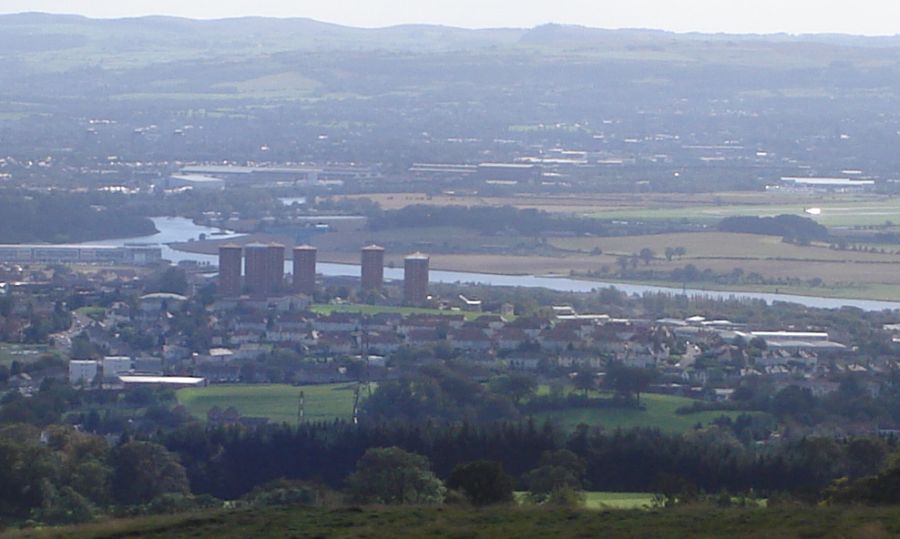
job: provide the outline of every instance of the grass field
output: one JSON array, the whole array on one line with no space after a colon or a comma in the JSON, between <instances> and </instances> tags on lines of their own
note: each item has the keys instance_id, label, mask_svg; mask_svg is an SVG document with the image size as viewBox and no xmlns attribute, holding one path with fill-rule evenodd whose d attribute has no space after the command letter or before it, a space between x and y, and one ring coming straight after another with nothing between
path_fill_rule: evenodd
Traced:
<instances>
[{"instance_id":1,"label":"grass field","mask_svg":"<svg viewBox=\"0 0 900 539\"><path fill-rule=\"evenodd\" d=\"M204 421L208 411L216 405L223 409L233 405L243 416L266 417L276 423L296 424L300 392L303 391L305 399L304 416L306 421L330 421L336 419L352 419L354 384L332 384L311 386L271 385L215 385L203 388L190 388L178 390L176 395L179 402L187 407L191 414Z\"/></svg>"},{"instance_id":2,"label":"grass field","mask_svg":"<svg viewBox=\"0 0 900 539\"><path fill-rule=\"evenodd\" d=\"M339 384L308 386L283 385L214 385L203 388L187 388L176 391L177 399L197 418L205 420L207 411L216 405L223 409L233 405L243 416L266 417L277 423L284 422L295 424L297 420L299 394L303 390L305 398L305 419L310 422L352 418L353 384ZM692 399L666 395L644 394L641 400L647 410L610 408L606 409L575 409L542 413L535 416L539 421L550 420L565 429L572 429L580 423L601 426L607 429L638 427L652 427L668 432L682 432L692 429L697 423L708 424L721 415L738 416L738 412L706 412L684 415L675 414L677 409L692 404Z\"/></svg>"},{"instance_id":3,"label":"grass field","mask_svg":"<svg viewBox=\"0 0 900 539\"><path fill-rule=\"evenodd\" d=\"M1 539L40 538L67 539L129 537L162 538L215 537L219 539L305 537L392 539L403 538L545 538L549 537L660 538L845 538L876 539L900 535L900 508L834 507L793 507L778 509L724 509L708 506L661 510L572 510L533 508L490 508L478 510L444 506L438 507L361 508L357 507L329 509L286 508L239 511L223 511L108 521L73 527L10 531L0 535Z\"/></svg>"},{"instance_id":4,"label":"grass field","mask_svg":"<svg viewBox=\"0 0 900 539\"><path fill-rule=\"evenodd\" d=\"M827 226L859 226L880 225L888 221L900 224L900 198L878 195L779 193L760 192L726 193L705 194L597 194L550 196L522 196L488 197L448 195L431 196L419 193L404 193L351 195L350 198L368 198L378 203L385 209L396 209L415 204L475 206L509 206L538 209L556 213L569 213L602 219L623 220L684 220L712 223L729 216L769 216L781 214L792 214L810 217ZM821 216L806 215L805 210L813 207L822 209Z\"/></svg>"},{"instance_id":5,"label":"grass field","mask_svg":"<svg viewBox=\"0 0 900 539\"><path fill-rule=\"evenodd\" d=\"M630 492L585 492L585 508L595 510L617 509L620 510L647 509L651 508L654 498L654 493ZM525 503L527 500L527 491L519 491L515 493L515 499L520 503Z\"/></svg>"},{"instance_id":6,"label":"grass field","mask_svg":"<svg viewBox=\"0 0 900 539\"><path fill-rule=\"evenodd\" d=\"M602 509L643 509L650 508L654 499L654 494L650 493L598 492L586 492L586 507L589 509L601 510Z\"/></svg>"},{"instance_id":7,"label":"grass field","mask_svg":"<svg viewBox=\"0 0 900 539\"><path fill-rule=\"evenodd\" d=\"M539 421L549 420L570 431L582 423L592 426L599 426L608 430L620 428L642 427L657 428L666 432L676 433L688 431L699 423L705 425L710 423L720 416L738 417L743 412L723 412L719 411L703 412L681 415L676 413L677 409L691 405L694 400L676 396L652 394L641 394L641 403L645 406L644 410L625 408L579 408L541 413L534 415Z\"/></svg>"},{"instance_id":8,"label":"grass field","mask_svg":"<svg viewBox=\"0 0 900 539\"><path fill-rule=\"evenodd\" d=\"M0 343L0 365L10 366L14 360L24 364L29 363L37 360L43 353L48 352L49 348L45 345L25 345L4 343Z\"/></svg>"}]
</instances>

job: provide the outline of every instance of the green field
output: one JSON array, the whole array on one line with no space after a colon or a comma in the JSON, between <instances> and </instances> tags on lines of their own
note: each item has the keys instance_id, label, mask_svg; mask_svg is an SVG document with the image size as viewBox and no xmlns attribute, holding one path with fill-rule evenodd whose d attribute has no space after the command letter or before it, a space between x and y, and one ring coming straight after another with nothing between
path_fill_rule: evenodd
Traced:
<instances>
[{"instance_id":1,"label":"green field","mask_svg":"<svg viewBox=\"0 0 900 539\"><path fill-rule=\"evenodd\" d=\"M602 509L646 509L651 507L654 499L654 493L606 492L586 492L586 507L589 509L601 510Z\"/></svg>"},{"instance_id":2,"label":"green field","mask_svg":"<svg viewBox=\"0 0 900 539\"><path fill-rule=\"evenodd\" d=\"M304 409L304 417L306 421L331 421L337 419L352 419L354 384L333 384L311 386L271 385L214 385L203 388L188 388L177 391L177 399L197 418L205 420L208 411L216 405L223 409L233 405L243 416L266 417L276 423L297 424L299 397L302 390L305 398Z\"/></svg>"},{"instance_id":3,"label":"green field","mask_svg":"<svg viewBox=\"0 0 900 539\"><path fill-rule=\"evenodd\" d=\"M13 361L17 361L22 364L25 364L33 362L40 358L42 354L48 352L49 348L45 345L25 345L4 343L0 343L0 364L9 367Z\"/></svg>"},{"instance_id":4,"label":"green field","mask_svg":"<svg viewBox=\"0 0 900 539\"><path fill-rule=\"evenodd\" d=\"M891 197L867 198L846 197L839 200L819 200L811 199L800 203L744 204L733 204L673 207L606 209L596 212L588 212L583 215L604 219L627 220L680 220L684 219L694 222L716 222L726 217L739 216L773 216L781 214L792 214L811 218L823 225L831 227L862 226L882 225L887 221L900 224L900 198ZM813 207L821 209L821 215L807 215L806 210Z\"/></svg>"},{"instance_id":5,"label":"green field","mask_svg":"<svg viewBox=\"0 0 900 539\"><path fill-rule=\"evenodd\" d=\"M644 509L650 509L654 500L654 494L650 493L630 492L585 492L585 508L593 510L601 510L614 509L621 510ZM526 503L528 493L524 491L516 491L515 496L518 503Z\"/></svg>"},{"instance_id":6,"label":"green field","mask_svg":"<svg viewBox=\"0 0 900 539\"><path fill-rule=\"evenodd\" d=\"M746 412L725 412L719 411L703 412L681 415L677 414L676 410L682 407L691 405L694 401L688 398L667 395L649 394L641 394L641 403L645 406L644 410L625 408L577 408L536 414L535 418L541 421L549 420L570 431L582 423L592 426L599 426L609 430L613 429L638 427L657 428L665 432L676 433L688 431L698 423L705 425L710 423L720 416L736 417Z\"/></svg>"},{"instance_id":7,"label":"green field","mask_svg":"<svg viewBox=\"0 0 900 539\"><path fill-rule=\"evenodd\" d=\"M832 507L801 506L776 509L728 509L706 506L661 510L623 510L609 511L532 508L488 508L478 510L446 506L441 507L354 507L327 509L285 508L238 511L221 511L109 521L67 528L30 529L3 533L0 538L55 538L66 539L127 537L176 538L214 537L218 539L304 537L392 539L436 537L447 538L545 538L550 537L621 538L877 538L897 536L900 531L900 508Z\"/></svg>"}]
</instances>

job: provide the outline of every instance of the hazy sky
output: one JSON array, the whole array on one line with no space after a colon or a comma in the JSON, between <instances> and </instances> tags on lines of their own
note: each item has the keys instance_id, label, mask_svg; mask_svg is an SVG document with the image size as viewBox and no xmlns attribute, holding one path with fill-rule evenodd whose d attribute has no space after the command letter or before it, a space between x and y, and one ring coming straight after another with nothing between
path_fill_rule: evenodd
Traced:
<instances>
[{"instance_id":1,"label":"hazy sky","mask_svg":"<svg viewBox=\"0 0 900 539\"><path fill-rule=\"evenodd\" d=\"M35 11L82 14L94 17L116 17L161 14L198 18L215 18L253 15L287 17L306 17L349 25L373 27L405 23L432 23L466 27L531 26L549 22L568 23L607 28L636 27L665 29L679 31L726 32L779 32L802 33L833 32L875 35L900 34L900 0L564 0L201 0L0 0L0 13Z\"/></svg>"}]
</instances>

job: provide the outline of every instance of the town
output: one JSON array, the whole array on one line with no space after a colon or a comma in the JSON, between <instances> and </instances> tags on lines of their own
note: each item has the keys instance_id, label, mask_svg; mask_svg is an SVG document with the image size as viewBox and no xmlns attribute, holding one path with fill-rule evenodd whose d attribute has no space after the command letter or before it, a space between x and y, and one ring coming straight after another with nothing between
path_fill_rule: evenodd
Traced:
<instances>
[{"instance_id":1,"label":"town","mask_svg":"<svg viewBox=\"0 0 900 539\"><path fill-rule=\"evenodd\" d=\"M195 4L140 3L67 1L102 16L0 12L0 343L0 538L78 537L891 537L900 531L900 184L896 147L900 128L900 37L796 33L799 22L770 34L591 28L580 19L599 16L607 27L620 6L577 6L577 24L546 23L577 3L562 0L522 27L510 26L532 9L527 1L502 10L491 27L438 24L351 27L306 18L317 9L418 19L441 3L360 3L282 2L291 18L262 17L263 1L216 20L226 3L205 3L198 19L157 16L156 10L195 9ZM696 9L648 0L666 23L686 14L692 25L718 10L776 24L791 10L779 5L711 5ZM498 4L450 2L455 17L488 16ZM898 17L860 1L844 13L891 21ZM814 6L800 11L804 24L838 8ZM110 9L141 16L118 19Z\"/></svg>"}]
</instances>

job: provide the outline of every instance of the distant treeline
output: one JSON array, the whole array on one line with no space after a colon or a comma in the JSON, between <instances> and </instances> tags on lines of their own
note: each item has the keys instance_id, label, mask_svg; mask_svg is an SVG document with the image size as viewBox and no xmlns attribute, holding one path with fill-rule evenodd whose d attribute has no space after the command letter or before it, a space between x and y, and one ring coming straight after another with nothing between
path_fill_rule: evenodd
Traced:
<instances>
[{"instance_id":1,"label":"distant treeline","mask_svg":"<svg viewBox=\"0 0 900 539\"><path fill-rule=\"evenodd\" d=\"M803 241L824 240L830 236L827 228L808 218L792 215L779 215L774 217L739 216L724 218L719 225L719 231L726 232L745 233L778 236L791 240Z\"/></svg>"},{"instance_id":2,"label":"distant treeline","mask_svg":"<svg viewBox=\"0 0 900 539\"><path fill-rule=\"evenodd\" d=\"M497 207L480 207L413 205L397 210L386 211L373 217L370 222L373 229L429 227L447 227L451 226L475 229L485 234L512 231L522 235L536 236L549 231L601 235L606 233L606 227L596 219L559 216L538 209L519 209L511 206Z\"/></svg>"},{"instance_id":3,"label":"distant treeline","mask_svg":"<svg viewBox=\"0 0 900 539\"><path fill-rule=\"evenodd\" d=\"M134 213L133 209L124 207L124 199L113 196L102 197L103 205L98 205L96 199L90 195L78 193L39 193L15 191L0 191L0 243L16 243L39 242L60 243L89 241L120 237L134 237L154 234L157 230L150 219Z\"/></svg>"}]
</instances>

